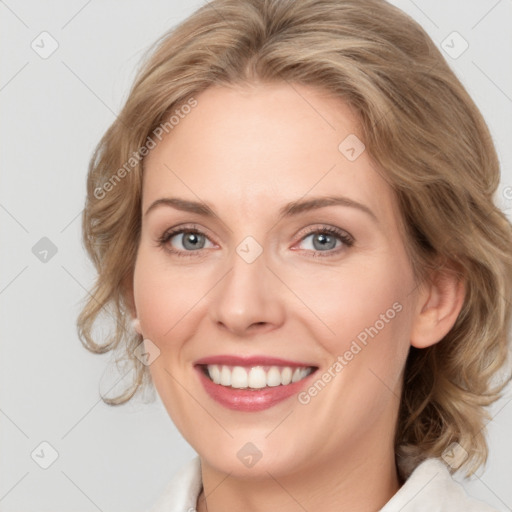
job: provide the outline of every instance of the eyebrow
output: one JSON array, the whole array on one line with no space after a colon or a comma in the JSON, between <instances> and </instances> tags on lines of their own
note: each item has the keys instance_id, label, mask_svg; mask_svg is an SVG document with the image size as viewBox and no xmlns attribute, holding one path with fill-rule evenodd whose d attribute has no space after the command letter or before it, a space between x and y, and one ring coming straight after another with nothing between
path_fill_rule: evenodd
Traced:
<instances>
[{"instance_id":1,"label":"eyebrow","mask_svg":"<svg viewBox=\"0 0 512 512\"><path fill-rule=\"evenodd\" d=\"M378 219L372 210L365 205L346 197L340 196L328 196L326 197L318 197L305 200L299 200L291 202L287 204L279 210L278 220L289 217L295 216L301 213L330 206L345 206L355 208L367 214L378 224ZM159 206L168 206L183 211L196 214L207 217L218 217L212 208L206 203L187 200L179 198L173 198L167 197L155 200L146 210L145 215Z\"/></svg>"}]
</instances>

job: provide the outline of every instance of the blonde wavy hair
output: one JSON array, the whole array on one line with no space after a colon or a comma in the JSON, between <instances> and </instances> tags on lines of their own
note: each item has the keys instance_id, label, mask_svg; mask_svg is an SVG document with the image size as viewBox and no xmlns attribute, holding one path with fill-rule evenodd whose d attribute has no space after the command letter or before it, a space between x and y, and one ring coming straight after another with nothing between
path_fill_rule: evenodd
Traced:
<instances>
[{"instance_id":1,"label":"blonde wavy hair","mask_svg":"<svg viewBox=\"0 0 512 512\"><path fill-rule=\"evenodd\" d=\"M142 338L130 328L131 285L140 232L143 159L154 131L195 96L210 86L258 82L283 82L315 86L350 104L359 115L365 147L396 193L406 236L405 242L417 280L427 279L432 269L456 268L466 285L465 301L455 324L442 341L424 350L411 347L406 364L395 442L397 462L407 460L411 469L427 457L440 457L450 444L457 441L469 454L463 465L468 477L487 461L486 422L491 419L486 407L498 399L511 378L507 362L512 298L512 227L503 212L495 205L493 197L500 181L499 163L489 130L479 110L425 31L406 14L382 0L213 0L161 38L146 56L122 111L100 141L89 165L86 202L83 218L83 241L99 275L78 319L79 337L87 349L99 354L113 349L119 360L131 363L135 377L129 387L115 398L101 397L110 405L123 404L152 382L147 368L133 355ZM100 337L92 331L105 313L114 318L112 332Z\"/></svg>"}]
</instances>

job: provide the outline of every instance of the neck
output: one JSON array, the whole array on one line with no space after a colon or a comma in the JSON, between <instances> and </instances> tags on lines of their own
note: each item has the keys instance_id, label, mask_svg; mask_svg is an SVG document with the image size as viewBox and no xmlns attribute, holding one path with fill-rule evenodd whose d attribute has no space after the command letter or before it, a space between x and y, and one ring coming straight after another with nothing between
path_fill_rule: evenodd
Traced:
<instances>
[{"instance_id":1,"label":"neck","mask_svg":"<svg viewBox=\"0 0 512 512\"><path fill-rule=\"evenodd\" d=\"M375 447L371 446L363 453L344 453L343 457L337 456L316 465L307 464L307 469L284 475L273 475L268 471L266 476L256 481L238 478L218 472L203 461L201 465L204 490L198 499L197 508L198 512L224 512L228 510L243 510L247 512L265 512L271 509L277 509L283 512L296 512L304 510L321 510L325 512L343 511L360 512L373 512L382 508L397 491L400 486L395 464L393 446L383 452L381 446L378 456L371 450Z\"/></svg>"}]
</instances>

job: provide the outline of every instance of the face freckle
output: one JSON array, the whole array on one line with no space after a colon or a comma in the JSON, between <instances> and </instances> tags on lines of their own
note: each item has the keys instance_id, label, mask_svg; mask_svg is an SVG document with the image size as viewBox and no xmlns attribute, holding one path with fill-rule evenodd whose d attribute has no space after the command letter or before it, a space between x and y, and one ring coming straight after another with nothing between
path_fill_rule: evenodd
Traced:
<instances>
[{"instance_id":1,"label":"face freckle","mask_svg":"<svg viewBox=\"0 0 512 512\"><path fill-rule=\"evenodd\" d=\"M324 463L341 454L347 457L376 449L383 436L392 439L402 373L409 347L409 335L414 312L414 278L399 229L398 211L393 192L361 145L347 154L342 141L356 142L360 127L350 107L314 88L279 84L244 87L211 87L197 96L197 107L146 157L144 173L141 236L134 276L134 300L143 335L158 347L160 355L150 366L151 377L174 423L210 466L237 475L249 471L240 461L239 450L250 441L263 455L250 474L283 473L289 468ZM265 378L290 380L300 365L307 369L297 375L293 393L283 398L287 384L267 385L265 391L229 390L205 376L209 367L218 379L229 378L243 386L246 379L259 387ZM263 362L234 371L235 364L223 363L220 357L260 358ZM240 408L229 407L230 396L240 396ZM259 395L262 400L251 409L250 400ZM197 361L218 361L209 365Z\"/></svg>"}]
</instances>

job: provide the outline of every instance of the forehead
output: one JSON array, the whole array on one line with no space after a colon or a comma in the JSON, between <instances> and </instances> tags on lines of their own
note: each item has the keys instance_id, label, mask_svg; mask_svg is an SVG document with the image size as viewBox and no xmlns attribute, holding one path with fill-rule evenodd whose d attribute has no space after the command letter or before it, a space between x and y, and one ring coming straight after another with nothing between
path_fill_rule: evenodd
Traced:
<instances>
[{"instance_id":1,"label":"forehead","mask_svg":"<svg viewBox=\"0 0 512 512\"><path fill-rule=\"evenodd\" d=\"M318 89L295 84L283 84L248 85L231 87L212 86L196 96L197 106L184 116L145 159L143 210L152 202L165 195L177 196L196 201L200 198L221 208L228 204L231 212L236 209L240 216L274 212L283 204L310 195L343 195L367 205L379 216L394 215L394 200L392 191L362 146L358 119L350 106Z\"/></svg>"}]
</instances>

